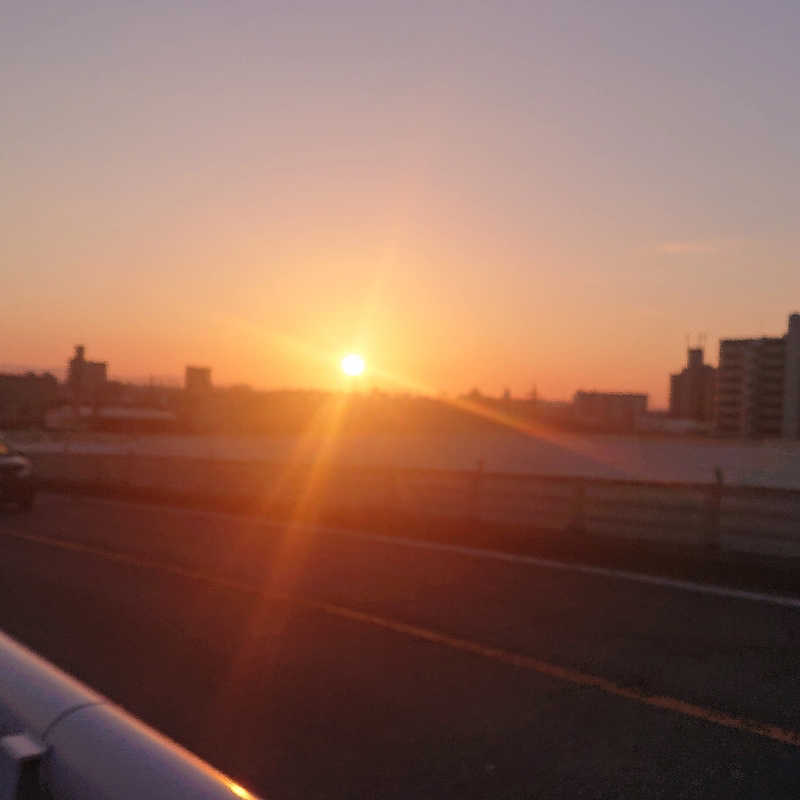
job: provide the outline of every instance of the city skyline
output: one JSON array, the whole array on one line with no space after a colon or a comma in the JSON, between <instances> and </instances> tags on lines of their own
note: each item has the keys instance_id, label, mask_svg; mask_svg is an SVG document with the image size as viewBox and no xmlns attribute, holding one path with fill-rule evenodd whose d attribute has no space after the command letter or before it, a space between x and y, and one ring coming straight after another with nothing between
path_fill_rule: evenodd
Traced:
<instances>
[{"instance_id":1,"label":"city skyline","mask_svg":"<svg viewBox=\"0 0 800 800\"><path fill-rule=\"evenodd\" d=\"M496 390L472 384L451 393L455 396L465 396L476 392L487 397L511 396L518 398L537 396L541 399L556 402L570 402L580 393L633 394L643 394L650 403L651 411L672 411L673 380L677 376L667 371L666 403L653 402L653 396L646 392L627 392L618 388L602 389L578 383L566 397L550 397L540 393L535 383L528 391L517 393L511 392L507 381ZM253 384L243 381L214 381L215 387L224 388L246 386L258 391L302 390L306 391L343 389L348 391L354 388L366 389L381 388L381 379L370 374L369 366L362 364L363 374L351 375L346 373L343 362L334 365L338 380L331 386L274 386ZM209 375L216 372L214 365L196 366L184 364L180 375L158 375L150 371L142 375L123 375L109 369L108 380L141 385L151 384L177 388L185 384L187 370L209 371ZM0 373L22 374L27 372L40 373L50 373L62 381L67 381L70 360L58 366L0 363ZM701 359L709 354L707 334L698 334L694 339L690 334L686 337L684 354L692 361L692 353L699 353ZM787 334L781 333L773 337L767 337L762 334L746 337L725 337L734 341L767 339L780 342ZM439 395L449 396L451 392L428 390L424 386L415 385L411 394L434 396ZM719 339L712 351L719 357L726 339ZM408 393L408 387L398 383L395 387L399 393ZM345 360L355 357L361 359L360 353L345 355ZM75 351L85 349L85 345L74 345ZM795 311L788 315L790 320L798 315ZM717 364L708 364L712 371L716 370Z\"/></svg>"},{"instance_id":2,"label":"city skyline","mask_svg":"<svg viewBox=\"0 0 800 800\"><path fill-rule=\"evenodd\" d=\"M110 361L115 377L180 376L186 362L210 363L220 384L333 389L340 385L339 360L351 350L365 355L374 382L389 390L460 393L478 385L485 393L525 395L535 384L542 396L565 400L578 388L649 393L654 407L667 407L668 373L683 361L686 333L707 332L711 355L717 339L779 334L800 290L794 203L800 112L791 99L799 63L800 10L786 2L741 7L710 1L687 8L644 8L639 4L513 3L498 9L485 4L444 2L420 9L396 3L233 4L71 4L68 11L34 2L11 9L0 34L4 104L3 268L9 278L0 329L5 362L52 368L51 343L84 341Z\"/></svg>"}]
</instances>

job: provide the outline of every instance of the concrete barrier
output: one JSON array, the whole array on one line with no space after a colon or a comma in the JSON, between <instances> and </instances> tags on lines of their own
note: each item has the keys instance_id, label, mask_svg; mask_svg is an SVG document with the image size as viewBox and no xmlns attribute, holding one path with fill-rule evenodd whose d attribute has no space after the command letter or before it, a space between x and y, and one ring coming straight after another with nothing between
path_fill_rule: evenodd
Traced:
<instances>
[{"instance_id":1,"label":"concrete barrier","mask_svg":"<svg viewBox=\"0 0 800 800\"><path fill-rule=\"evenodd\" d=\"M800 555L800 491L723 485L713 479L707 484L649 482L465 471L343 467L285 466L263 461L216 460L185 457L92 453L39 453L34 458L43 483L52 487L111 492L124 490L146 496L181 499L265 513L290 512L300 516L340 513L404 514L414 518L464 520L528 529L581 532L589 536L607 536L776 555Z\"/></svg>"}]
</instances>

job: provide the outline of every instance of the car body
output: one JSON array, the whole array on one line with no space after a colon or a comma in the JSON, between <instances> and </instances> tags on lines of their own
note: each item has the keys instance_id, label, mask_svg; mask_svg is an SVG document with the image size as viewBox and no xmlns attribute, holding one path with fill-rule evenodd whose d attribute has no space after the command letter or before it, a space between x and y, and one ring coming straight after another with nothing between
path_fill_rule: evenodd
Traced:
<instances>
[{"instance_id":1,"label":"car body","mask_svg":"<svg viewBox=\"0 0 800 800\"><path fill-rule=\"evenodd\" d=\"M33 507L36 489L33 465L29 458L0 439L0 500L17 503L22 509L29 510Z\"/></svg>"}]
</instances>

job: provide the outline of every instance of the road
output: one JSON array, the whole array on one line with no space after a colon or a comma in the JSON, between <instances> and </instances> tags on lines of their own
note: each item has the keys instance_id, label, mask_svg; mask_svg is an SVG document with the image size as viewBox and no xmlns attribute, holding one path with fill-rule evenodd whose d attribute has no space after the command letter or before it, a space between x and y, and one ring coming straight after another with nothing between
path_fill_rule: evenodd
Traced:
<instances>
[{"instance_id":1,"label":"road","mask_svg":"<svg viewBox=\"0 0 800 800\"><path fill-rule=\"evenodd\" d=\"M30 515L10 510L0 513L0 627L253 789L268 798L450 797L454 798L797 797L800 787L800 716L797 657L800 640L800 604L635 580L629 576L594 572L354 533L267 524L254 518L48 494Z\"/></svg>"}]
</instances>

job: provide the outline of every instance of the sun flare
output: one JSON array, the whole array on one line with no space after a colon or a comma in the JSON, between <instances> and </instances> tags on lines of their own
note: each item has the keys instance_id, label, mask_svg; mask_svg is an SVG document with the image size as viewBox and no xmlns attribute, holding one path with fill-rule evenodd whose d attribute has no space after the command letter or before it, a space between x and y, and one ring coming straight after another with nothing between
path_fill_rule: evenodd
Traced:
<instances>
[{"instance_id":1,"label":"sun flare","mask_svg":"<svg viewBox=\"0 0 800 800\"><path fill-rule=\"evenodd\" d=\"M341 368L344 374L351 377L356 377L363 374L365 367L365 362L362 356L352 353L345 356L341 362Z\"/></svg>"}]
</instances>

